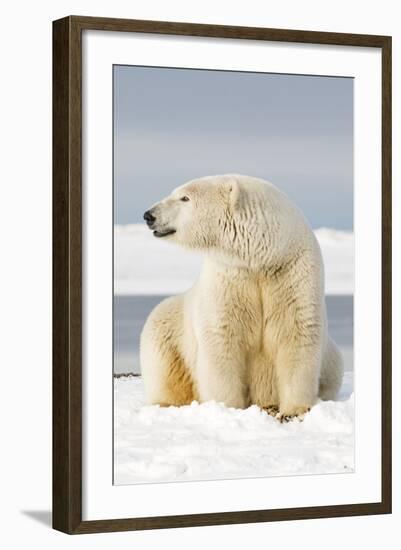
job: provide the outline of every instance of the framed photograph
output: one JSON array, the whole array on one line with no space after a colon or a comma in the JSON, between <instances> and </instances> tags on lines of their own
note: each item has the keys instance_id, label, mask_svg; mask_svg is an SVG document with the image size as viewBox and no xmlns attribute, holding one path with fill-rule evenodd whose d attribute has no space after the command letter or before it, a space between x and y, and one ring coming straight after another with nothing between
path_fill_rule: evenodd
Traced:
<instances>
[{"instance_id":1,"label":"framed photograph","mask_svg":"<svg viewBox=\"0 0 401 550\"><path fill-rule=\"evenodd\" d=\"M70 16L53 22L53 528L71 534L391 513L391 37L381 36Z\"/></svg>"}]
</instances>

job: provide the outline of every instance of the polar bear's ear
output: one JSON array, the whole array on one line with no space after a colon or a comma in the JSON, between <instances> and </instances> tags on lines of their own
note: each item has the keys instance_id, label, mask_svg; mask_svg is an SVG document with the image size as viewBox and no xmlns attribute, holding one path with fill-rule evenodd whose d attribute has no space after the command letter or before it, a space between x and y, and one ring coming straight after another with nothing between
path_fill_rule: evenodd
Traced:
<instances>
[{"instance_id":1,"label":"polar bear's ear","mask_svg":"<svg viewBox=\"0 0 401 550\"><path fill-rule=\"evenodd\" d=\"M226 183L226 188L228 192L229 196L230 205L234 208L238 205L240 197L240 188L239 183L235 177L231 177Z\"/></svg>"}]
</instances>

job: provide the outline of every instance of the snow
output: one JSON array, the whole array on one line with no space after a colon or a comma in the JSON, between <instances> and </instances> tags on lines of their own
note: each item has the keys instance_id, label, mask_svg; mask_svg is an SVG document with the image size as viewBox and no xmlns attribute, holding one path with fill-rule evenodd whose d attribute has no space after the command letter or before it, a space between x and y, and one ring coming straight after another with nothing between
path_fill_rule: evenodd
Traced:
<instances>
[{"instance_id":1,"label":"snow","mask_svg":"<svg viewBox=\"0 0 401 550\"><path fill-rule=\"evenodd\" d=\"M315 405L302 421L296 420L282 424L255 405L244 410L225 407L222 403L210 402L201 404L194 402L188 406L174 407L145 406L143 399L143 385L140 377L126 377L116 378L114 384L115 399L114 430L114 481L116 485L150 482L201 480L311 474L343 473L354 471L354 418L353 373L349 371L345 373L343 386L337 401L321 402Z\"/></svg>"},{"instance_id":2,"label":"snow","mask_svg":"<svg viewBox=\"0 0 401 550\"><path fill-rule=\"evenodd\" d=\"M169 295L183 292L192 286L200 270L202 259L201 255L184 249L171 242L156 239L144 224L114 225L114 293L118 295ZM321 228L314 231L321 247L324 260L326 276L326 294L353 294L354 237L352 232Z\"/></svg>"}]
</instances>

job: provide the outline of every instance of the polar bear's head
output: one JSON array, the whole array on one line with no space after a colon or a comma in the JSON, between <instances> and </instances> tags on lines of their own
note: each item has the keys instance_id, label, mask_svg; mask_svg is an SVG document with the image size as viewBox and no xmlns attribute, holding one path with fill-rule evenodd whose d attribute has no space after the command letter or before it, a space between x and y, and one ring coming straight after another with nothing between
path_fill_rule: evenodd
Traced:
<instances>
[{"instance_id":1,"label":"polar bear's head","mask_svg":"<svg viewBox=\"0 0 401 550\"><path fill-rule=\"evenodd\" d=\"M245 176L231 175L211 176L193 180L175 189L169 196L152 206L144 215L145 221L156 237L174 241L183 246L193 249L205 250L238 260L239 263L248 265L258 259L265 261L270 249L276 251L285 245L292 230L294 215L289 216L287 211L291 206L287 198L272 185L262 180Z\"/></svg>"},{"instance_id":2,"label":"polar bear's head","mask_svg":"<svg viewBox=\"0 0 401 550\"><path fill-rule=\"evenodd\" d=\"M215 247L223 236L222 226L227 219L232 218L236 202L239 197L239 183L234 177L226 176L212 176L193 180L173 190L170 195L154 205L143 215L148 227L152 230L155 237L172 240L186 247L198 249Z\"/></svg>"}]
</instances>

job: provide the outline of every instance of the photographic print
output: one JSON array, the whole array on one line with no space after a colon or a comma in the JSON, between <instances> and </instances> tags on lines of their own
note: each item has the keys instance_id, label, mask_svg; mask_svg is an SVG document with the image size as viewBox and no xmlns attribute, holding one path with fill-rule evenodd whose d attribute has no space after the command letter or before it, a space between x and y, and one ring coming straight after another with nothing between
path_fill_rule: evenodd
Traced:
<instances>
[{"instance_id":1,"label":"photographic print","mask_svg":"<svg viewBox=\"0 0 401 550\"><path fill-rule=\"evenodd\" d=\"M113 65L113 218L114 250L113 283L114 485L205 480L354 472L354 416L353 333L354 252L353 215L353 78L292 74Z\"/></svg>"},{"instance_id":2,"label":"photographic print","mask_svg":"<svg viewBox=\"0 0 401 550\"><path fill-rule=\"evenodd\" d=\"M391 36L71 16L53 22L53 528L70 534L279 521L391 513Z\"/></svg>"}]
</instances>

